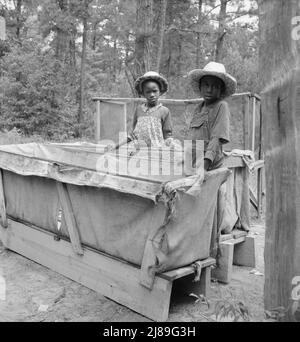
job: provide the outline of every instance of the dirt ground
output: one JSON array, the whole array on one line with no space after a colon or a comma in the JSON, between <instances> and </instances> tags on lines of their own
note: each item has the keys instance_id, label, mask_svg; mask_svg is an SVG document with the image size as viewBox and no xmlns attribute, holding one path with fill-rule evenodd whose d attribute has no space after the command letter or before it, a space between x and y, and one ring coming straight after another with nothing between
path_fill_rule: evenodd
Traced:
<instances>
[{"instance_id":1,"label":"dirt ground","mask_svg":"<svg viewBox=\"0 0 300 342\"><path fill-rule=\"evenodd\" d=\"M5 249L0 241L0 278L4 276L6 283L6 301L0 299L0 322L9 322L13 321L22 322L150 322L146 318L106 298L101 295L19 255ZM257 240L258 260L256 269L258 273L254 274L250 268L234 267L232 282L227 286L212 282L211 294L208 299L209 307L201 302L196 303L194 298L187 296L179 296L175 293L171 301L169 322L203 322L216 320L215 311L216 304L224 302L231 304L243 303L249 311L251 316L250 320L260 322L265 320L263 305L264 262L263 256L265 229L262 222L253 222L252 231Z\"/></svg>"}]
</instances>

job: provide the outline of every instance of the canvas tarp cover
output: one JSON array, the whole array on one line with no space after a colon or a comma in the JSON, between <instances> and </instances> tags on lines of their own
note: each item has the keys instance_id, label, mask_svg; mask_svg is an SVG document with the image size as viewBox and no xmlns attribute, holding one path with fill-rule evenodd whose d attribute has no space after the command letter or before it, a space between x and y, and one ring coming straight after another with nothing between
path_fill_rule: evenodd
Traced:
<instances>
[{"instance_id":1,"label":"canvas tarp cover","mask_svg":"<svg viewBox=\"0 0 300 342\"><path fill-rule=\"evenodd\" d=\"M69 239L68 229L62 214L62 224L58 232L58 218L61 208L56 186L57 182L65 182L82 244L131 263L142 267L142 278L145 285L151 287L154 273L168 270L187 265L199 260L203 260L209 256L212 229L218 191L222 183L226 181L230 171L222 169L208 173L203 181L196 176L167 183L163 183L132 179L115 175L104 174L82 168L66 166L61 160L61 156L56 158L54 151L44 145L30 144L30 145L0 146L0 167L3 171L4 191L8 216L28 223ZM83 149L82 161L88 159L89 153ZM64 157L71 158L68 151Z\"/></svg>"}]
</instances>

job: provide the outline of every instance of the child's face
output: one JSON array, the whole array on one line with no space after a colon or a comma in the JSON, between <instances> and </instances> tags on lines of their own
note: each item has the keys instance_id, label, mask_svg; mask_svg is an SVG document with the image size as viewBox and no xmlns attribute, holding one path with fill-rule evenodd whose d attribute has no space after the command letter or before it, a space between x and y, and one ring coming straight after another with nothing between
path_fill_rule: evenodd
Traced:
<instances>
[{"instance_id":1,"label":"child's face","mask_svg":"<svg viewBox=\"0 0 300 342\"><path fill-rule=\"evenodd\" d=\"M200 91L204 99L207 103L212 103L221 98L223 84L222 80L216 77L212 76L206 76L201 79L200 84Z\"/></svg>"},{"instance_id":2,"label":"child's face","mask_svg":"<svg viewBox=\"0 0 300 342\"><path fill-rule=\"evenodd\" d=\"M143 94L147 101L150 106L155 106L157 103L160 96L160 90L159 86L156 82L150 81L146 82L145 82L143 86Z\"/></svg>"}]
</instances>

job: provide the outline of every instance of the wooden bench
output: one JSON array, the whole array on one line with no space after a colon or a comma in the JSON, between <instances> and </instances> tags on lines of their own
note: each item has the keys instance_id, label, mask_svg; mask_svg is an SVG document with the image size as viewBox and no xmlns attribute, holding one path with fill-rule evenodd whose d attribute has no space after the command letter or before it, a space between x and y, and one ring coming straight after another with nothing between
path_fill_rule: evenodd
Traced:
<instances>
[{"instance_id":1,"label":"wooden bench","mask_svg":"<svg viewBox=\"0 0 300 342\"><path fill-rule=\"evenodd\" d=\"M219 250L219 256L217 259L217 264L216 268L212 272L212 278L226 284L230 283L231 279L232 279L233 265L255 268L256 266L256 250L255 237L249 235L245 232L237 230L234 230L232 234L225 235L221 235L220 239Z\"/></svg>"}]
</instances>

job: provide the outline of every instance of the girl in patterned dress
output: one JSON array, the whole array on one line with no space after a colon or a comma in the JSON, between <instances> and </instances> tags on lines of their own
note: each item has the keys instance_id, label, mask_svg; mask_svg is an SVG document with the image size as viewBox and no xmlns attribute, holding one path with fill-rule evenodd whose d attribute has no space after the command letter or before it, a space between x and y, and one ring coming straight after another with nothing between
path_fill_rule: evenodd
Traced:
<instances>
[{"instance_id":1,"label":"girl in patterned dress","mask_svg":"<svg viewBox=\"0 0 300 342\"><path fill-rule=\"evenodd\" d=\"M159 101L160 96L166 93L169 87L167 80L156 72L148 72L137 80L135 83L135 88L140 96L143 96L148 102L138 106L134 114L133 123L133 130L129 138L132 143L139 146L158 147L169 146L173 146L171 115L169 109L160 104Z\"/></svg>"}]
</instances>

